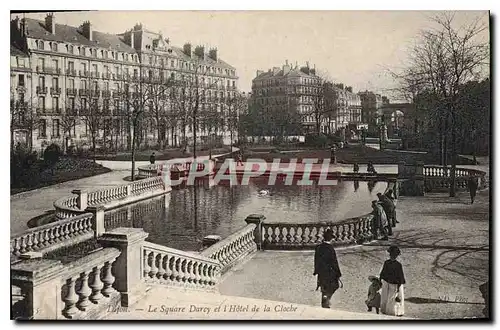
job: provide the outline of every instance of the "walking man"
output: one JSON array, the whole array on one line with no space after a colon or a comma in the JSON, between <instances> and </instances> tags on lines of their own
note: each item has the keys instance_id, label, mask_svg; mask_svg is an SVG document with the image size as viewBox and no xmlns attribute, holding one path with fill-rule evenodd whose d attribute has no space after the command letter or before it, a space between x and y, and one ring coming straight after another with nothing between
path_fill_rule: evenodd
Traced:
<instances>
[{"instance_id":1,"label":"walking man","mask_svg":"<svg viewBox=\"0 0 500 330\"><path fill-rule=\"evenodd\" d=\"M322 295L321 304L323 308L330 308L331 304L331 299L335 291L340 287L339 282L341 275L341 273L334 248L331 243L333 238L333 232L331 229L327 229L324 233L323 238L323 242L316 247L314 259L314 271L313 275L317 275L317 289L320 288Z\"/></svg>"},{"instance_id":2,"label":"walking man","mask_svg":"<svg viewBox=\"0 0 500 330\"><path fill-rule=\"evenodd\" d=\"M468 188L470 195L471 200L471 204L473 204L475 199L476 194L478 187L478 181L476 177L471 175L468 180Z\"/></svg>"}]
</instances>

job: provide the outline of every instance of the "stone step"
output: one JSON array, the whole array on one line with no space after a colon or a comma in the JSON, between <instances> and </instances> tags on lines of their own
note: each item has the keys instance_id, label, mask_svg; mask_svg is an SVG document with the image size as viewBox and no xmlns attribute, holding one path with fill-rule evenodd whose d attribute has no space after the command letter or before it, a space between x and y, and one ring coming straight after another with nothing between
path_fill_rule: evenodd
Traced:
<instances>
[{"instance_id":1,"label":"stone step","mask_svg":"<svg viewBox=\"0 0 500 330\"><path fill-rule=\"evenodd\" d=\"M183 319L200 320L283 320L301 319L320 320L399 320L403 318L373 313L357 313L292 303L222 295L218 293L211 293L164 287L154 286L143 299L131 307L127 308L119 308L110 311L104 319L111 320L179 320Z\"/></svg>"}]
</instances>

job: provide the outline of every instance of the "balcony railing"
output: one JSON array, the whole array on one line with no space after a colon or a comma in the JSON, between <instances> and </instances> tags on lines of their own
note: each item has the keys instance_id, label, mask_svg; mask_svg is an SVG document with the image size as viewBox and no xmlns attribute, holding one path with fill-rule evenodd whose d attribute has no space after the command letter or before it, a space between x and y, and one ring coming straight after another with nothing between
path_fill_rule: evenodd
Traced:
<instances>
[{"instance_id":1,"label":"balcony railing","mask_svg":"<svg viewBox=\"0 0 500 330\"><path fill-rule=\"evenodd\" d=\"M79 73L80 77L88 77L89 75L89 71L84 70L80 70Z\"/></svg>"},{"instance_id":2,"label":"balcony railing","mask_svg":"<svg viewBox=\"0 0 500 330\"><path fill-rule=\"evenodd\" d=\"M37 86L36 89L37 94L47 94L47 87L39 86Z\"/></svg>"},{"instance_id":3,"label":"balcony railing","mask_svg":"<svg viewBox=\"0 0 500 330\"><path fill-rule=\"evenodd\" d=\"M113 76L109 73L102 73L102 78L105 79L111 79L111 76Z\"/></svg>"},{"instance_id":4,"label":"balcony railing","mask_svg":"<svg viewBox=\"0 0 500 330\"><path fill-rule=\"evenodd\" d=\"M123 78L123 74L118 73L114 73L116 74L113 74L113 78L117 80L122 80Z\"/></svg>"},{"instance_id":5,"label":"balcony railing","mask_svg":"<svg viewBox=\"0 0 500 330\"><path fill-rule=\"evenodd\" d=\"M99 78L100 74L99 76L99 72L93 71L95 72L91 72L91 77L94 78Z\"/></svg>"},{"instance_id":6,"label":"balcony railing","mask_svg":"<svg viewBox=\"0 0 500 330\"><path fill-rule=\"evenodd\" d=\"M75 96L77 94L77 90L74 88L68 88L66 89L66 93L67 95L71 95Z\"/></svg>"},{"instance_id":7,"label":"balcony railing","mask_svg":"<svg viewBox=\"0 0 500 330\"><path fill-rule=\"evenodd\" d=\"M90 90L86 89L79 89L79 95L82 96L89 96L90 92Z\"/></svg>"},{"instance_id":8,"label":"balcony railing","mask_svg":"<svg viewBox=\"0 0 500 330\"><path fill-rule=\"evenodd\" d=\"M72 76L76 76L76 70L72 69L67 69L66 72L67 75Z\"/></svg>"},{"instance_id":9,"label":"balcony railing","mask_svg":"<svg viewBox=\"0 0 500 330\"><path fill-rule=\"evenodd\" d=\"M50 89L50 93L53 95L57 95L61 94L61 88L57 87L51 87Z\"/></svg>"}]
</instances>

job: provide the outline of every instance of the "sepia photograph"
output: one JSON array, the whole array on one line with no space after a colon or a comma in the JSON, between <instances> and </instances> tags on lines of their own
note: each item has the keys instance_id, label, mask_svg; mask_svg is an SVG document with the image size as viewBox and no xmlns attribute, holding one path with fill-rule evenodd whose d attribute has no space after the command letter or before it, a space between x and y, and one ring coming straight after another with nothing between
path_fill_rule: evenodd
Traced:
<instances>
[{"instance_id":1,"label":"sepia photograph","mask_svg":"<svg viewBox=\"0 0 500 330\"><path fill-rule=\"evenodd\" d=\"M10 11L10 319L18 321L121 320L269 320L390 321L451 320L490 321L491 289L491 155L493 127L491 107L491 12L475 10L265 10L178 10Z\"/></svg>"}]
</instances>

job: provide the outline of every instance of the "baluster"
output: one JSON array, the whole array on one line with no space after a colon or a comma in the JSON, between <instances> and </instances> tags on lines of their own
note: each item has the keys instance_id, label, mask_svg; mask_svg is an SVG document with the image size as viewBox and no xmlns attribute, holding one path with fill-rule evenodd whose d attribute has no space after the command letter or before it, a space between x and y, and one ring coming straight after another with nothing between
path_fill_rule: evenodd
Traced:
<instances>
[{"instance_id":1,"label":"baluster","mask_svg":"<svg viewBox=\"0 0 500 330\"><path fill-rule=\"evenodd\" d=\"M333 225L335 226L334 235L334 239L335 241L339 241L340 239L340 226L338 225Z\"/></svg>"},{"instance_id":2,"label":"baluster","mask_svg":"<svg viewBox=\"0 0 500 330\"><path fill-rule=\"evenodd\" d=\"M269 238L270 236L268 231L269 227L264 226L262 227L263 229L263 245L265 246L269 245L270 241Z\"/></svg>"},{"instance_id":3,"label":"baluster","mask_svg":"<svg viewBox=\"0 0 500 330\"><path fill-rule=\"evenodd\" d=\"M171 257L169 255L165 255L162 262L163 274L161 280L168 280L171 274L171 271L169 270L170 262Z\"/></svg>"},{"instance_id":4,"label":"baluster","mask_svg":"<svg viewBox=\"0 0 500 330\"><path fill-rule=\"evenodd\" d=\"M38 232L33 233L33 242L32 249L34 250L38 250L41 246L40 247L40 242L37 237L41 234L40 232Z\"/></svg>"},{"instance_id":5,"label":"baluster","mask_svg":"<svg viewBox=\"0 0 500 330\"><path fill-rule=\"evenodd\" d=\"M153 279L153 280L156 279L156 275L158 271L158 267L156 265L156 260L158 255L159 255L158 253L153 251L151 254L151 268L149 273L149 277Z\"/></svg>"},{"instance_id":6,"label":"baluster","mask_svg":"<svg viewBox=\"0 0 500 330\"><path fill-rule=\"evenodd\" d=\"M80 299L79 300L77 304L77 306L80 310L85 311L89 305L90 303L89 299L88 298L92 292L89 286L88 285L88 279L90 271L85 271L80 274L81 285L77 293Z\"/></svg>"},{"instance_id":7,"label":"baluster","mask_svg":"<svg viewBox=\"0 0 500 330\"><path fill-rule=\"evenodd\" d=\"M167 257L160 254L159 256L158 265L158 271L156 275L157 279L159 280L163 280L163 275L165 274L164 263L164 259L167 259Z\"/></svg>"},{"instance_id":8,"label":"baluster","mask_svg":"<svg viewBox=\"0 0 500 330\"><path fill-rule=\"evenodd\" d=\"M297 244L301 244L302 242L302 236L303 235L299 234L299 230L302 233L304 229L302 227L298 226L295 227L295 232L294 243Z\"/></svg>"},{"instance_id":9,"label":"baluster","mask_svg":"<svg viewBox=\"0 0 500 330\"><path fill-rule=\"evenodd\" d=\"M63 227L64 233L64 237L65 239L69 239L70 236L69 223L66 223Z\"/></svg>"},{"instance_id":10,"label":"baluster","mask_svg":"<svg viewBox=\"0 0 500 330\"><path fill-rule=\"evenodd\" d=\"M293 244L293 235L290 233L293 231L293 227L291 226L286 228L287 233L286 236L286 244Z\"/></svg>"},{"instance_id":11,"label":"baluster","mask_svg":"<svg viewBox=\"0 0 500 330\"><path fill-rule=\"evenodd\" d=\"M26 236L24 236L19 238L20 242L20 247L19 251L21 255L22 254L26 252L27 250L27 244L26 240L27 240Z\"/></svg>"},{"instance_id":12,"label":"baluster","mask_svg":"<svg viewBox=\"0 0 500 330\"><path fill-rule=\"evenodd\" d=\"M72 277L66 280L67 289L68 287L67 293L63 300L65 304L65 308L63 310L63 315L70 319L73 318L74 314L78 312L78 308L74 305L76 304L78 300L78 296L75 292L75 283L77 278L76 277Z\"/></svg>"},{"instance_id":13,"label":"baluster","mask_svg":"<svg viewBox=\"0 0 500 330\"><path fill-rule=\"evenodd\" d=\"M180 257L176 257L175 260L173 271L173 277L176 282L180 282L182 277L181 272L181 263L182 261Z\"/></svg>"},{"instance_id":14,"label":"baluster","mask_svg":"<svg viewBox=\"0 0 500 330\"><path fill-rule=\"evenodd\" d=\"M98 304L100 300L101 300L103 296L101 292L104 286L102 281L101 280L101 271L102 265L93 268L92 273L92 282L90 285L91 290L92 288L92 293L89 300L96 304Z\"/></svg>"},{"instance_id":15,"label":"baluster","mask_svg":"<svg viewBox=\"0 0 500 330\"><path fill-rule=\"evenodd\" d=\"M13 250L15 255L19 255L22 248L21 247L21 242L22 238L15 238L14 241L14 245Z\"/></svg>"},{"instance_id":16,"label":"baluster","mask_svg":"<svg viewBox=\"0 0 500 330\"><path fill-rule=\"evenodd\" d=\"M191 284L193 283L194 276L193 275L193 268L192 261L188 261L186 267L187 278L186 281L187 282Z\"/></svg>"},{"instance_id":17,"label":"baluster","mask_svg":"<svg viewBox=\"0 0 500 330\"><path fill-rule=\"evenodd\" d=\"M186 282L188 277L187 274L187 261L184 257L180 265L181 276L181 280L184 284Z\"/></svg>"},{"instance_id":18,"label":"baluster","mask_svg":"<svg viewBox=\"0 0 500 330\"><path fill-rule=\"evenodd\" d=\"M26 237L26 252L34 251L33 250L33 245L32 234L28 234Z\"/></svg>"},{"instance_id":19,"label":"baluster","mask_svg":"<svg viewBox=\"0 0 500 330\"><path fill-rule=\"evenodd\" d=\"M104 276L102 280L103 284L104 284L103 288L101 292L105 297L109 297L115 290L112 286L115 280L115 278L112 273L112 266L113 262L117 259L112 259L114 260L107 261L104 265L104 271L103 269Z\"/></svg>"},{"instance_id":20,"label":"baluster","mask_svg":"<svg viewBox=\"0 0 500 330\"><path fill-rule=\"evenodd\" d=\"M283 226L283 228L278 226L277 229L278 227L278 242L279 244L283 244L284 242L284 237L285 237L283 233L286 230Z\"/></svg>"},{"instance_id":21,"label":"baluster","mask_svg":"<svg viewBox=\"0 0 500 330\"><path fill-rule=\"evenodd\" d=\"M208 275L208 266L207 264L203 264L202 267L202 272L201 270L202 278L202 284L205 286L209 285L209 281L210 279Z\"/></svg>"},{"instance_id":22,"label":"baluster","mask_svg":"<svg viewBox=\"0 0 500 330\"><path fill-rule=\"evenodd\" d=\"M149 265L149 256L150 252L146 250L144 250L143 257L143 262L144 272L143 274L145 278L149 278L149 273L151 269L151 268Z\"/></svg>"},{"instance_id":23,"label":"baluster","mask_svg":"<svg viewBox=\"0 0 500 330\"><path fill-rule=\"evenodd\" d=\"M173 275L173 271L175 267L175 257L173 256L169 256L168 261L166 265L167 266L166 269L165 279L171 281L176 277Z\"/></svg>"}]
</instances>

